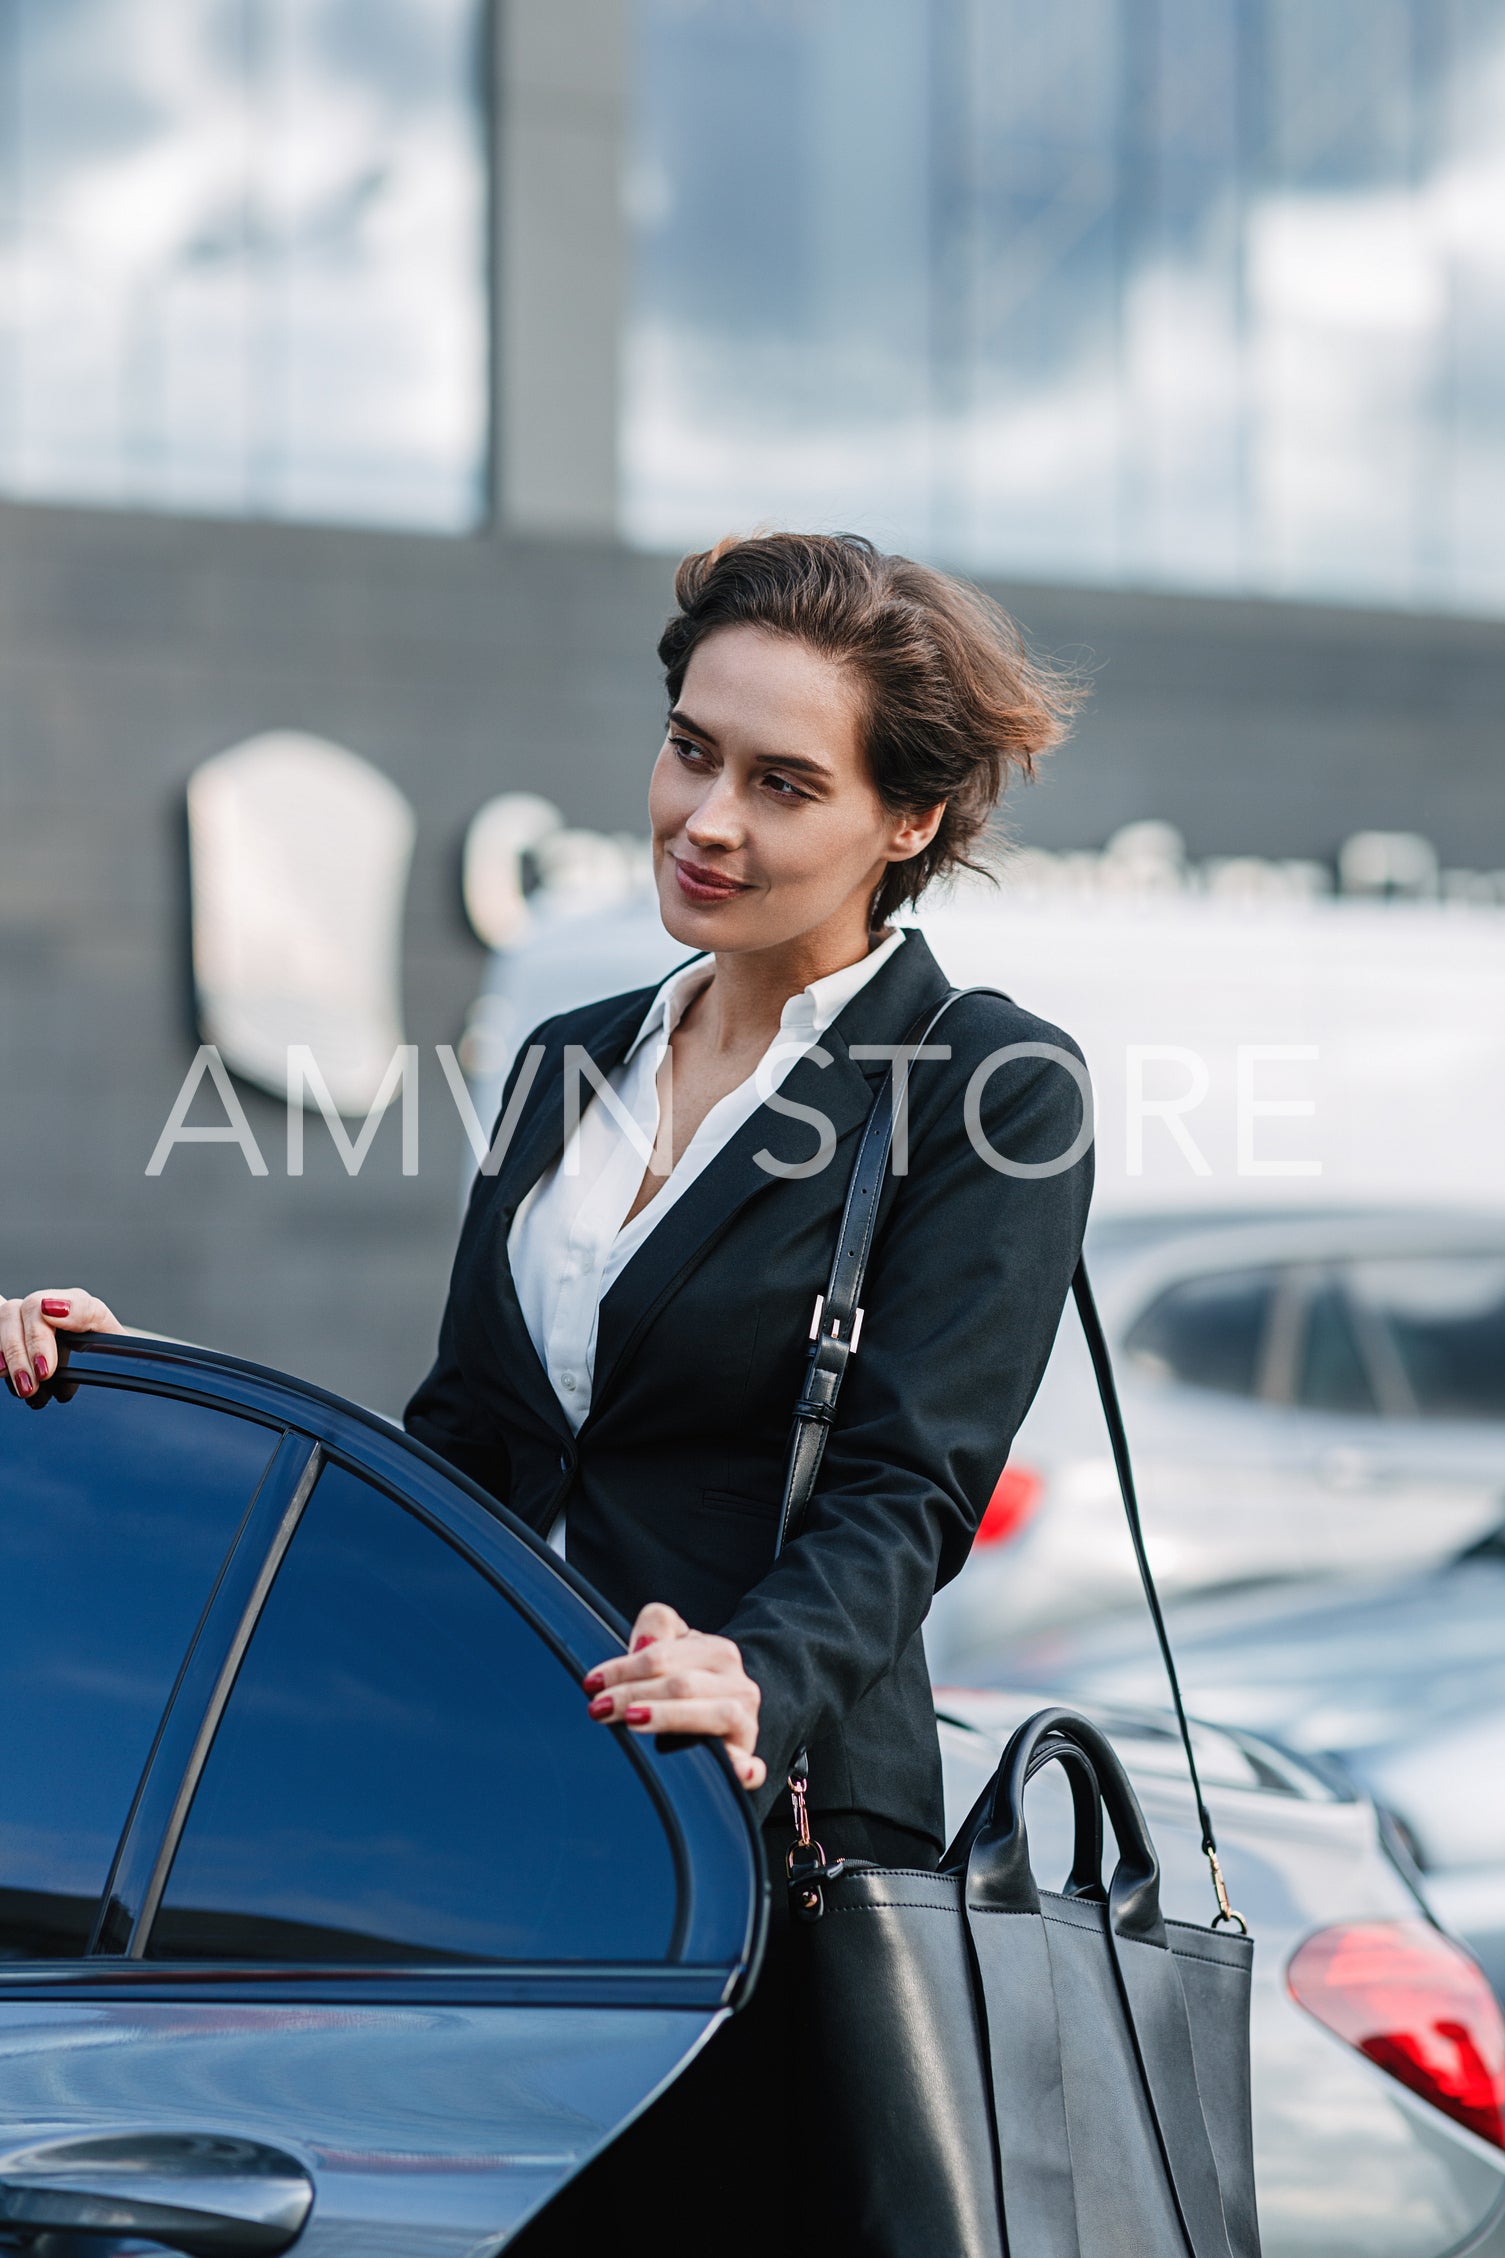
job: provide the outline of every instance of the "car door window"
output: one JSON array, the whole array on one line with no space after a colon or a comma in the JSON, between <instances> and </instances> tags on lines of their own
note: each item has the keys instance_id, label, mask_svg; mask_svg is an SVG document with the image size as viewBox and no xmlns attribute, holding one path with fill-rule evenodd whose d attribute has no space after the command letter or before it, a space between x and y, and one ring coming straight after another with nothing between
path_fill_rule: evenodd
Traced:
<instances>
[{"instance_id":1,"label":"car door window","mask_svg":"<svg viewBox=\"0 0 1505 2258\"><path fill-rule=\"evenodd\" d=\"M1463 1255L1356 1262L1351 1273L1354 1292L1390 1344L1414 1410L1424 1417L1505 1420L1505 1257Z\"/></svg>"},{"instance_id":2,"label":"car door window","mask_svg":"<svg viewBox=\"0 0 1505 2258\"><path fill-rule=\"evenodd\" d=\"M576 1675L481 1571L420 1518L337 1465L322 1474L262 1611L199 1781L147 1948L149 1958L359 1962L657 1960L668 1954L678 1906L673 1854L650 1787L617 1735L590 1720Z\"/></svg>"},{"instance_id":3,"label":"car door window","mask_svg":"<svg viewBox=\"0 0 1505 2258\"><path fill-rule=\"evenodd\" d=\"M278 1439L275 1429L190 1402L122 1388L87 1385L36 1410L5 1390L0 1396L0 1960L50 1959L85 1951L95 1909L162 1711L226 1553Z\"/></svg>"},{"instance_id":4,"label":"car door window","mask_svg":"<svg viewBox=\"0 0 1505 2258\"><path fill-rule=\"evenodd\" d=\"M1326 1412L1373 1415L1376 1409L1374 1392L1346 1295L1336 1281L1326 1280L1314 1289L1307 1305L1297 1384L1297 1399L1304 1408Z\"/></svg>"},{"instance_id":5,"label":"car door window","mask_svg":"<svg viewBox=\"0 0 1505 2258\"><path fill-rule=\"evenodd\" d=\"M1249 1397L1259 1392L1264 1350L1274 1303L1276 1272L1263 1268L1227 1272L1184 1280L1160 1294L1131 1326L1125 1345L1132 1360L1147 1373L1193 1387Z\"/></svg>"}]
</instances>

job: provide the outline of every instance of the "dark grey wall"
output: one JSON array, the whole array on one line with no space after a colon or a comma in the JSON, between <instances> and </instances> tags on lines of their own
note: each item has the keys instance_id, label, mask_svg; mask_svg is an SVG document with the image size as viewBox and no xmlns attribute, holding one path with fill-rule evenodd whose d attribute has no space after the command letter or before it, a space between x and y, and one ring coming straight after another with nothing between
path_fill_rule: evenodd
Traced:
<instances>
[{"instance_id":1,"label":"dark grey wall","mask_svg":"<svg viewBox=\"0 0 1505 2258\"><path fill-rule=\"evenodd\" d=\"M129 1320L278 1363L391 1410L429 1356L454 1230L461 1138L431 1048L456 1039L482 963L457 914L456 856L465 821L492 791L525 786L546 791L575 822L638 828L660 710L652 647L670 596L670 565L602 545L461 541L0 506L0 1289L88 1283ZM1180 823L1194 852L1326 853L1360 825L1424 829L1452 862L1505 866L1498 714L1505 708L1505 628L1492 624L1086 591L1002 590L1040 644L1093 662L1097 689L1077 739L1015 813L1019 835L1049 845L1096 845L1124 819L1159 813ZM352 746L403 786L421 820L406 926L407 1033L428 1054L420 1176L400 1177L397 1121L386 1122L359 1178L347 1178L321 1125L310 1134L304 1178L285 1177L280 1113L252 1092L246 1103L272 1174L252 1181L233 1147L180 1148L154 1181L143 1170L194 1050L188 1017L181 825L183 783L199 760L244 736L277 725L312 729Z\"/></svg>"}]
</instances>

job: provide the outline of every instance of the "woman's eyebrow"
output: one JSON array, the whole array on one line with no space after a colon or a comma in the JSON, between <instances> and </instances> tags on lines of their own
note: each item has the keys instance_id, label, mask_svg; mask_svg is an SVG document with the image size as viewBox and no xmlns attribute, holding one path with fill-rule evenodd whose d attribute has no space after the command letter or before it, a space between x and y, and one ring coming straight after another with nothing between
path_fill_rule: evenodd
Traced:
<instances>
[{"instance_id":1,"label":"woman's eyebrow","mask_svg":"<svg viewBox=\"0 0 1505 2258\"><path fill-rule=\"evenodd\" d=\"M830 782L833 772L827 764L815 758L800 755L771 753L758 753L754 757L758 765L801 773L817 781Z\"/></svg>"},{"instance_id":2,"label":"woman's eyebrow","mask_svg":"<svg viewBox=\"0 0 1505 2258\"><path fill-rule=\"evenodd\" d=\"M759 752L752 757L758 765L794 771L821 782L830 782L833 773L828 764L810 756L773 752ZM668 723L671 730L679 730L713 747L718 741L713 732L698 723L681 708L677 706L669 712Z\"/></svg>"}]
</instances>

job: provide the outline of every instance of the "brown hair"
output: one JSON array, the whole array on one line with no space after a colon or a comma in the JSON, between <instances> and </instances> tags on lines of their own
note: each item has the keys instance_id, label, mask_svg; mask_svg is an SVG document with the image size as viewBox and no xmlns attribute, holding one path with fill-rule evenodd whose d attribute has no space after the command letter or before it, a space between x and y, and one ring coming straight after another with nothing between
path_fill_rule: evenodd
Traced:
<instances>
[{"instance_id":1,"label":"brown hair","mask_svg":"<svg viewBox=\"0 0 1505 2258\"><path fill-rule=\"evenodd\" d=\"M1061 740L1084 690L1076 677L1031 655L1013 619L977 589L902 556L884 554L861 536L773 533L724 541L682 560L674 579L678 608L657 645L672 703L678 699L691 655L702 638L718 627L740 624L795 638L851 668L862 684L865 709L864 746L879 797L894 812L919 814L944 800L945 811L934 839L918 856L890 865L871 906L874 926L920 895L933 880L957 868L982 869L975 853L1012 772L1030 778L1037 758Z\"/></svg>"}]
</instances>

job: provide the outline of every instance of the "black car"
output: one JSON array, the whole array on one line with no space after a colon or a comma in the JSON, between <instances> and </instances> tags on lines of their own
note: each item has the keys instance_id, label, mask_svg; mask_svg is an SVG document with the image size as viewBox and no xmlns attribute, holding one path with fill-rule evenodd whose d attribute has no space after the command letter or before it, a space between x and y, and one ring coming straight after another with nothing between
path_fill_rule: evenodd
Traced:
<instances>
[{"instance_id":1,"label":"black car","mask_svg":"<svg viewBox=\"0 0 1505 2258\"><path fill-rule=\"evenodd\" d=\"M19 2232L145 2238L191 2252L330 2254L424 2258L501 2241L672 2078L753 1980L761 1944L765 1881L748 1805L717 1748L666 1748L589 1721L580 1676L620 1644L622 1628L561 1562L468 1481L380 1419L283 1377L208 1353L129 1337L86 1342L29 1404L0 1391L0 2239Z\"/></svg>"}]
</instances>

